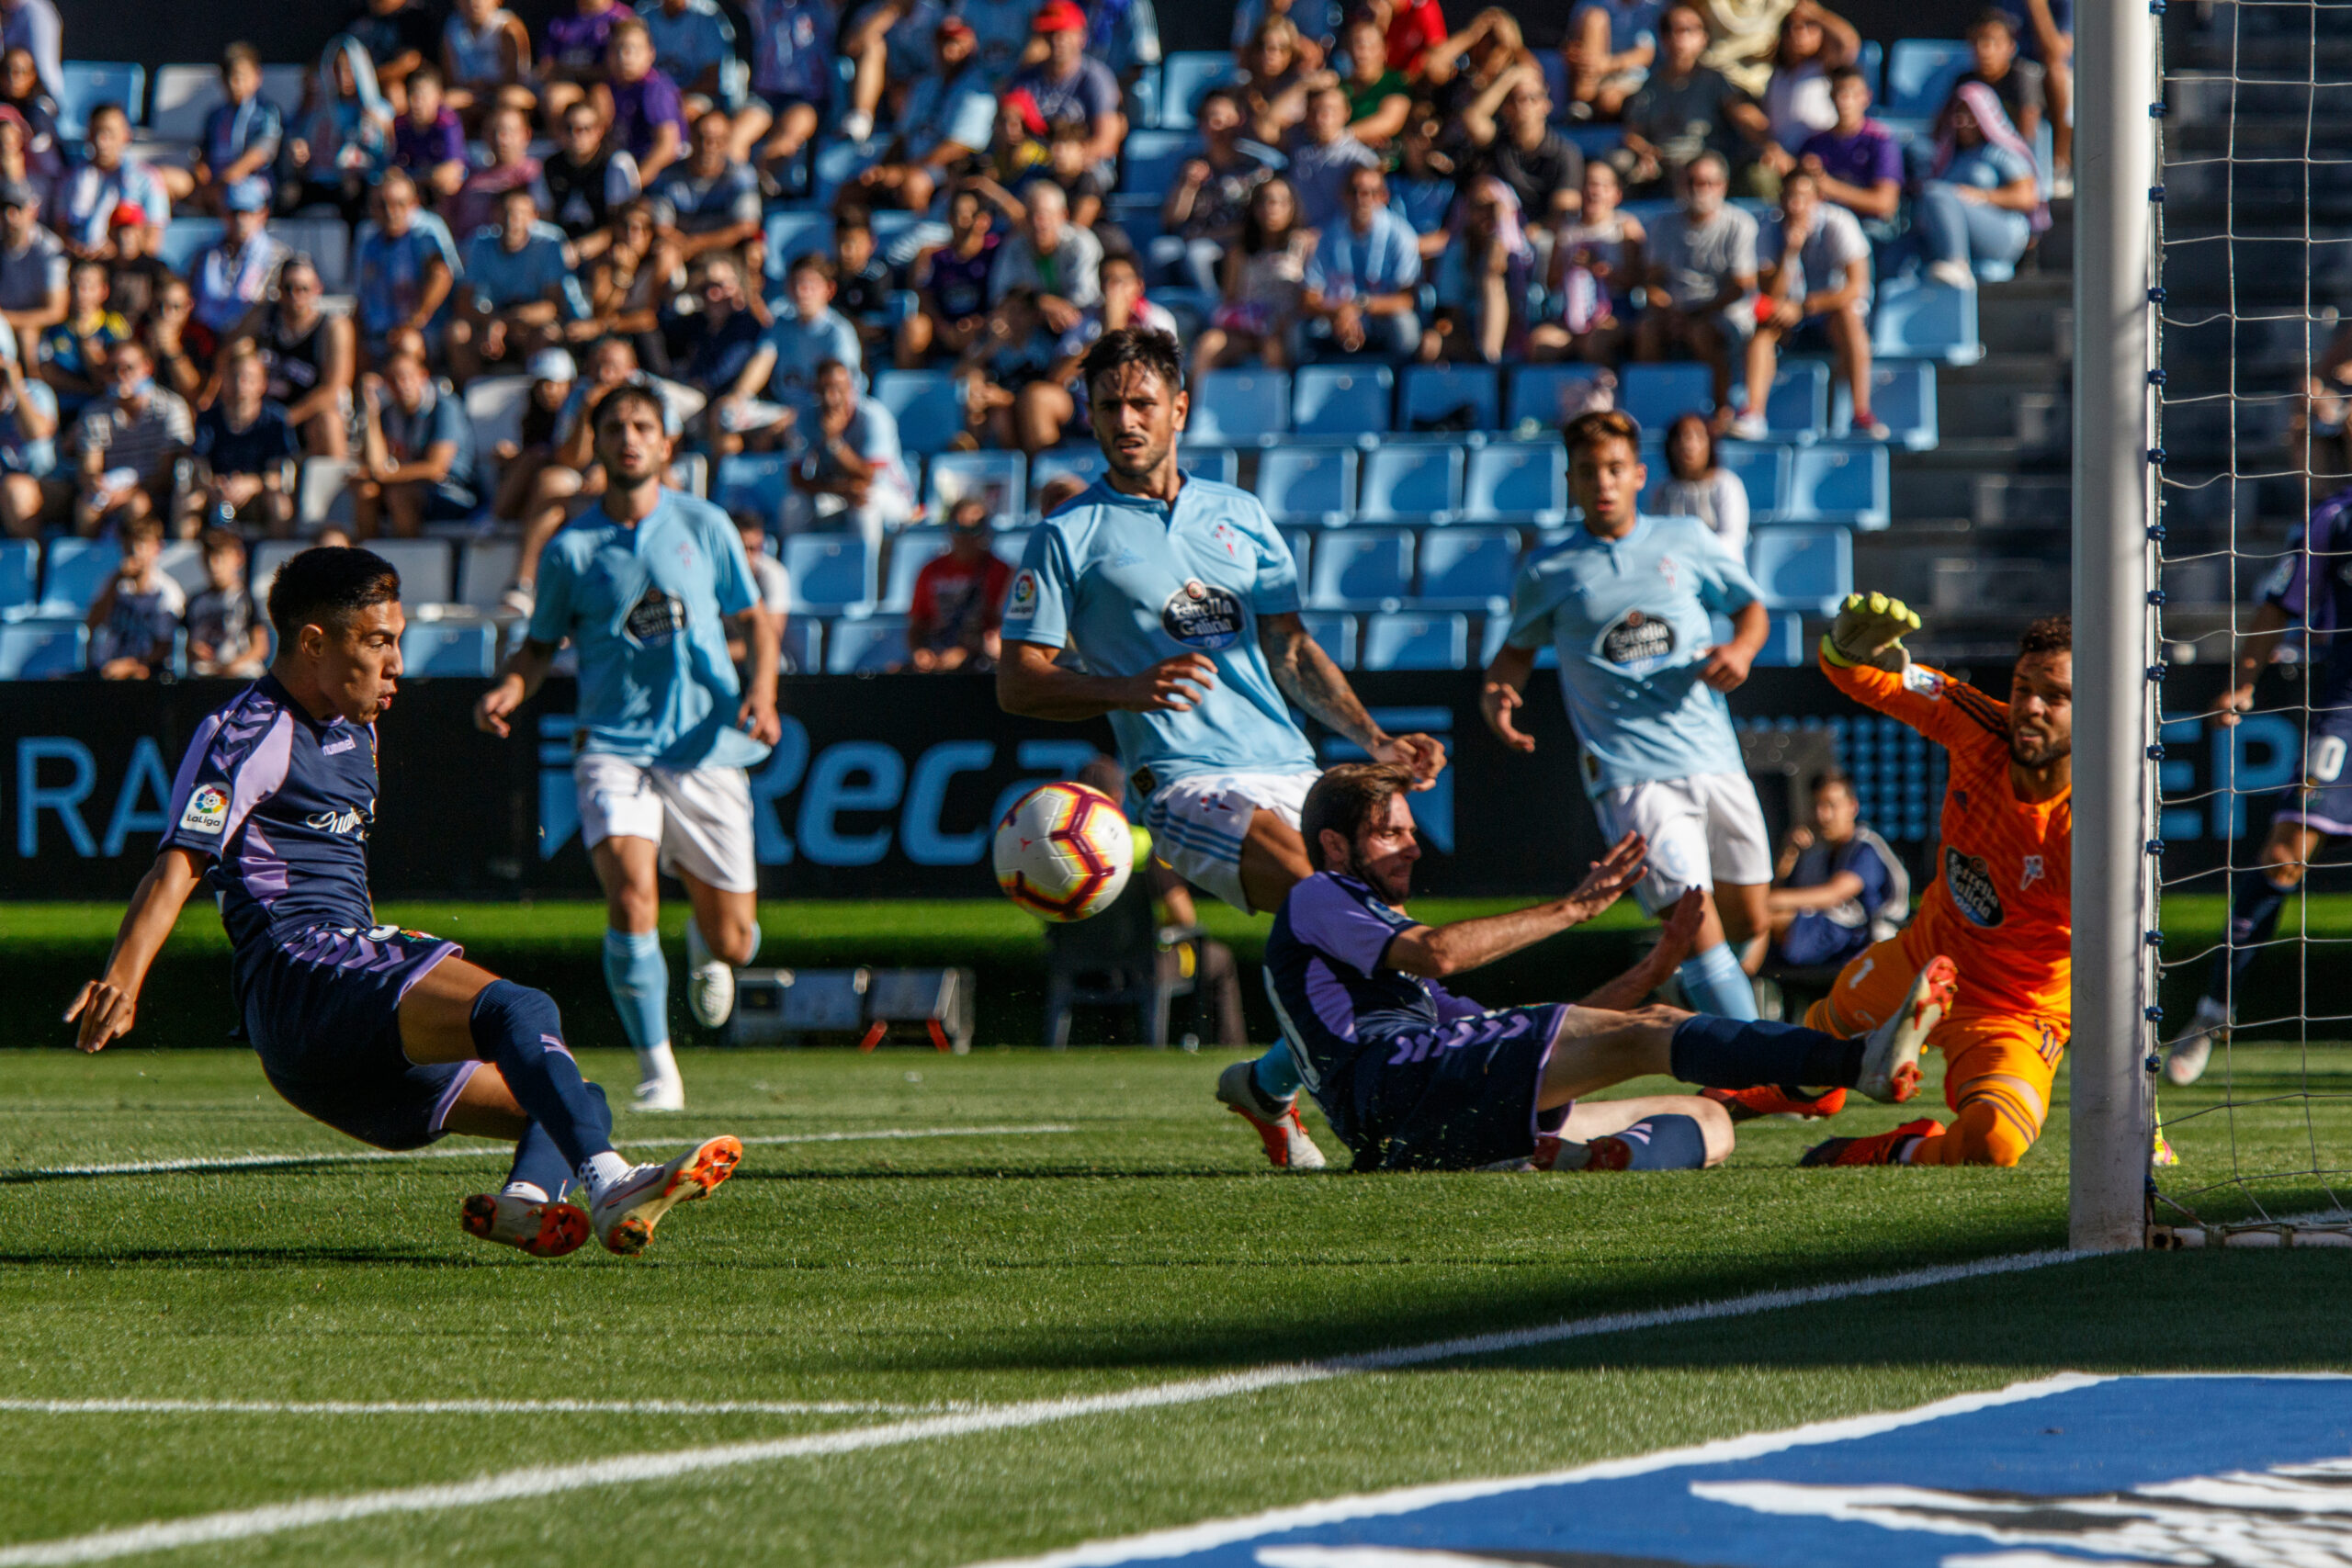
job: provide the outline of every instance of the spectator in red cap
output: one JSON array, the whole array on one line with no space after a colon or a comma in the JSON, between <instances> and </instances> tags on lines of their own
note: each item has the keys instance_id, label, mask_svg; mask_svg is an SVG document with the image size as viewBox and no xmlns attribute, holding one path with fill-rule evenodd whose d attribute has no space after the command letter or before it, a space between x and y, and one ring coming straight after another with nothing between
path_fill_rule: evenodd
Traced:
<instances>
[{"instance_id":1,"label":"spectator in red cap","mask_svg":"<svg viewBox=\"0 0 2352 1568\"><path fill-rule=\"evenodd\" d=\"M1047 0L1036 13L1032 30L1047 43L1046 60L1017 72L1011 84L1012 90L1027 92L1049 125L1078 119L1085 124L1087 159L1107 171L1128 130L1117 79L1106 63L1087 54L1087 13L1073 0Z\"/></svg>"},{"instance_id":2,"label":"spectator in red cap","mask_svg":"<svg viewBox=\"0 0 2352 1568\"><path fill-rule=\"evenodd\" d=\"M135 204L124 203L117 207L109 223L115 252L108 267L110 298L116 309L128 320L136 323L151 312L166 282L177 275L153 250L153 231L147 226L145 211Z\"/></svg>"},{"instance_id":3,"label":"spectator in red cap","mask_svg":"<svg viewBox=\"0 0 2352 1568\"><path fill-rule=\"evenodd\" d=\"M935 68L916 82L910 94L898 134L880 162L861 172L853 185L868 205L926 212L941 182L953 180L988 151L997 107L971 27L958 16L942 17L933 33Z\"/></svg>"}]
</instances>

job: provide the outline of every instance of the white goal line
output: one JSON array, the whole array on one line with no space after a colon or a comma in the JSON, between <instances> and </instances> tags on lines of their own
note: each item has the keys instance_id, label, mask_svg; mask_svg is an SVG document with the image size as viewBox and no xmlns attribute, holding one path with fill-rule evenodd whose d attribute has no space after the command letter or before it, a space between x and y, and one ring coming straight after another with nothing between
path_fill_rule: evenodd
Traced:
<instances>
[{"instance_id":1,"label":"white goal line","mask_svg":"<svg viewBox=\"0 0 2352 1568\"><path fill-rule=\"evenodd\" d=\"M975 1408L969 1402L946 1401L914 1404L833 1401L636 1401L459 1399L413 1401L277 1401L113 1398L60 1399L0 1398L0 1414L80 1415L146 1415L154 1414L345 1416L537 1415L600 1415L695 1416L733 1414L791 1415L910 1415Z\"/></svg>"},{"instance_id":2,"label":"white goal line","mask_svg":"<svg viewBox=\"0 0 2352 1568\"><path fill-rule=\"evenodd\" d=\"M1542 1326L1465 1337L1313 1362L1277 1364L1093 1395L982 1406L827 1433L630 1455L560 1465L526 1467L463 1481L328 1496L149 1523L0 1549L0 1568L55 1568L395 1515L425 1514L586 1490L650 1482L791 1459L827 1457L940 1438L1042 1426L1088 1416L1187 1405L1282 1388L1461 1359L1500 1354L1588 1337L1747 1316L1771 1311L1904 1292L2044 1268L2088 1255L2048 1249L1809 1287L1766 1291L1714 1302L1566 1320Z\"/></svg>"},{"instance_id":3,"label":"white goal line","mask_svg":"<svg viewBox=\"0 0 2352 1568\"><path fill-rule=\"evenodd\" d=\"M0 1172L0 1183L74 1178L96 1178L444 1159L503 1157L510 1145L488 1142L408 1151L347 1151L292 1152L42 1168ZM876 1141L1044 1135L1074 1133L1077 1127L1067 1123L922 1129L889 1129L751 1136L740 1140L746 1147ZM616 1148L690 1146L692 1139L667 1137L615 1140Z\"/></svg>"}]
</instances>

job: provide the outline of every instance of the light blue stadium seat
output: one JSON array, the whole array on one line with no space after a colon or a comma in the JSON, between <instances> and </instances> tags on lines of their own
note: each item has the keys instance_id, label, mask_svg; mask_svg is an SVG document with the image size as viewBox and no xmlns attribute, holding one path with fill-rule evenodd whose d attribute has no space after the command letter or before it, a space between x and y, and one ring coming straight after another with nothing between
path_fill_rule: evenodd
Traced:
<instances>
[{"instance_id":1,"label":"light blue stadium seat","mask_svg":"<svg viewBox=\"0 0 2352 1568\"><path fill-rule=\"evenodd\" d=\"M1481 639L1480 668L1490 665L1502 649L1509 634L1510 618L1506 615L1487 615L1485 620ZM1535 651L1535 668L1543 670L1556 670L1558 666L1556 648L1549 641Z\"/></svg>"},{"instance_id":2,"label":"light blue stadium seat","mask_svg":"<svg viewBox=\"0 0 2352 1568\"><path fill-rule=\"evenodd\" d=\"M1329 365L1306 367L1295 372L1292 430L1298 435L1350 438L1389 431L1395 383L1394 372L1386 366Z\"/></svg>"},{"instance_id":3,"label":"light blue stadium seat","mask_svg":"<svg viewBox=\"0 0 2352 1568\"><path fill-rule=\"evenodd\" d=\"M142 121L145 71L141 65L129 62L65 61L61 62L61 90L58 96L58 128L62 136L77 141L85 136L88 114L99 105L111 102L123 107L134 129Z\"/></svg>"},{"instance_id":4,"label":"light blue stadium seat","mask_svg":"<svg viewBox=\"0 0 2352 1568\"><path fill-rule=\"evenodd\" d=\"M1001 524L1015 523L1026 509L1025 461L1019 452L991 451L943 452L932 457L928 465L926 503L932 516L943 519L956 502L968 496L977 496L989 503L991 517Z\"/></svg>"},{"instance_id":5,"label":"light blue stadium seat","mask_svg":"<svg viewBox=\"0 0 2352 1568\"><path fill-rule=\"evenodd\" d=\"M1973 49L1964 39L1904 39L1894 42L1886 61L1886 91L1883 99L1885 116L1902 119L1930 119L1939 111L1959 77L1973 66Z\"/></svg>"},{"instance_id":6,"label":"light blue stadium seat","mask_svg":"<svg viewBox=\"0 0 2352 1568\"><path fill-rule=\"evenodd\" d=\"M8 618L26 612L36 603L40 548L34 540L0 540L0 618Z\"/></svg>"},{"instance_id":7,"label":"light blue stadium seat","mask_svg":"<svg viewBox=\"0 0 2352 1568\"><path fill-rule=\"evenodd\" d=\"M1428 522L1447 519L1460 505L1464 469L1463 449L1449 444L1418 443L1380 446L1364 455L1360 473L1357 515L1365 522Z\"/></svg>"},{"instance_id":8,"label":"light blue stadium seat","mask_svg":"<svg viewBox=\"0 0 2352 1568\"><path fill-rule=\"evenodd\" d=\"M1414 603L1422 609L1492 610L1496 600L1508 601L1521 548L1521 533L1511 528L1455 527L1426 531L1417 541L1420 583Z\"/></svg>"},{"instance_id":9,"label":"light blue stadium seat","mask_svg":"<svg viewBox=\"0 0 2352 1568\"><path fill-rule=\"evenodd\" d=\"M833 615L869 604L875 597L876 565L862 536L854 533L795 535L784 540L783 559L791 578L790 613L797 615Z\"/></svg>"},{"instance_id":10,"label":"light blue stadium seat","mask_svg":"<svg viewBox=\"0 0 2352 1568\"><path fill-rule=\"evenodd\" d=\"M1686 413L1708 414L1714 408L1710 367L1695 361L1627 365L1621 372L1618 406L1634 418L1645 432L1661 432L1676 419Z\"/></svg>"},{"instance_id":11,"label":"light blue stadium seat","mask_svg":"<svg viewBox=\"0 0 2352 1568\"><path fill-rule=\"evenodd\" d=\"M873 378L873 396L894 414L905 452L927 456L944 450L951 440L965 429L965 409L951 371L941 369L887 369L877 370Z\"/></svg>"},{"instance_id":12,"label":"light blue stadium seat","mask_svg":"<svg viewBox=\"0 0 2352 1568\"><path fill-rule=\"evenodd\" d=\"M861 619L837 619L831 622L826 632L825 668L828 673L841 675L882 671L890 664L903 662L907 657L906 619L903 615L877 615Z\"/></svg>"},{"instance_id":13,"label":"light blue stadium seat","mask_svg":"<svg viewBox=\"0 0 2352 1568\"><path fill-rule=\"evenodd\" d=\"M1199 97L1211 87L1235 74L1234 56L1222 51L1182 51L1170 53L1163 60L1159 101L1159 125L1163 128L1186 130L1195 125L1194 113Z\"/></svg>"},{"instance_id":14,"label":"light blue stadium seat","mask_svg":"<svg viewBox=\"0 0 2352 1568\"><path fill-rule=\"evenodd\" d=\"M221 239L226 231L222 220L193 216L175 219L161 237L155 254L175 272L187 275L198 255Z\"/></svg>"},{"instance_id":15,"label":"light blue stadium seat","mask_svg":"<svg viewBox=\"0 0 2352 1568\"><path fill-rule=\"evenodd\" d=\"M916 581L923 566L948 550L950 531L944 527L919 527L903 530L891 538L887 588L882 596L878 609L890 613L905 613L910 606Z\"/></svg>"},{"instance_id":16,"label":"light blue stadium seat","mask_svg":"<svg viewBox=\"0 0 2352 1568\"><path fill-rule=\"evenodd\" d=\"M1796 668L1811 663L1804 643L1802 616L1792 612L1769 615L1767 638L1755 658L1754 666L1763 668ZM1712 637L1716 643L1729 642L1734 635L1733 624L1724 615L1711 616Z\"/></svg>"},{"instance_id":17,"label":"light blue stadium seat","mask_svg":"<svg viewBox=\"0 0 2352 1568\"><path fill-rule=\"evenodd\" d=\"M1316 527L1282 527L1281 533L1293 558L1295 576L1303 588L1311 582L1310 571L1316 538L1319 531Z\"/></svg>"},{"instance_id":18,"label":"light blue stadium seat","mask_svg":"<svg viewBox=\"0 0 2352 1568\"><path fill-rule=\"evenodd\" d=\"M1565 448L1558 440L1494 443L1470 452L1463 514L1472 522L1523 521L1544 525L1564 521L1567 505Z\"/></svg>"},{"instance_id":19,"label":"light blue stadium seat","mask_svg":"<svg viewBox=\"0 0 2352 1568\"><path fill-rule=\"evenodd\" d=\"M1344 529L1325 531L1317 540L1311 575L1310 608L1334 610L1394 608L1410 597L1415 538L1411 531L1401 529Z\"/></svg>"},{"instance_id":20,"label":"light blue stadium seat","mask_svg":"<svg viewBox=\"0 0 2352 1568\"><path fill-rule=\"evenodd\" d=\"M36 613L43 616L78 617L85 615L107 581L114 575L121 558L120 546L111 541L57 537L45 546L43 583Z\"/></svg>"},{"instance_id":21,"label":"light blue stadium seat","mask_svg":"<svg viewBox=\"0 0 2352 1568\"><path fill-rule=\"evenodd\" d=\"M1863 39L1855 64L1863 74L1870 86L1874 101L1883 97L1883 48L1876 39Z\"/></svg>"},{"instance_id":22,"label":"light blue stadium seat","mask_svg":"<svg viewBox=\"0 0 2352 1568\"><path fill-rule=\"evenodd\" d=\"M1765 416L1770 440L1810 442L1817 439L1826 432L1830 368L1819 361L1795 361L1781 364L1768 396Z\"/></svg>"},{"instance_id":23,"label":"light blue stadium seat","mask_svg":"<svg viewBox=\"0 0 2352 1568\"><path fill-rule=\"evenodd\" d=\"M823 622L815 616L787 616L783 640L783 650L786 672L810 674L822 672L822 657Z\"/></svg>"},{"instance_id":24,"label":"light blue stadium seat","mask_svg":"<svg viewBox=\"0 0 2352 1568\"><path fill-rule=\"evenodd\" d=\"M437 677L486 678L493 672L496 663L497 626L490 621L411 622L401 638L401 654L405 674L412 677Z\"/></svg>"},{"instance_id":25,"label":"light blue stadium seat","mask_svg":"<svg viewBox=\"0 0 2352 1568\"><path fill-rule=\"evenodd\" d=\"M1230 447L1213 445L1195 445L1189 430L1180 445L1180 464L1184 472L1193 477L1228 485L1238 483L1238 455Z\"/></svg>"},{"instance_id":26,"label":"light blue stadium seat","mask_svg":"<svg viewBox=\"0 0 2352 1568\"><path fill-rule=\"evenodd\" d=\"M997 528L990 539L990 552L1017 569L1022 564L1030 538L1037 532L1035 527Z\"/></svg>"},{"instance_id":27,"label":"light blue stadium seat","mask_svg":"<svg viewBox=\"0 0 2352 1568\"><path fill-rule=\"evenodd\" d=\"M1155 63L1138 67L1136 77L1130 85L1127 98L1128 111L1132 125L1156 128L1160 125L1159 98L1162 69Z\"/></svg>"},{"instance_id":28,"label":"light blue stadium seat","mask_svg":"<svg viewBox=\"0 0 2352 1568\"><path fill-rule=\"evenodd\" d=\"M1375 613L1365 617L1359 667L1368 671L1408 670L1459 670L1468 660L1468 617L1461 613Z\"/></svg>"},{"instance_id":29,"label":"light blue stadium seat","mask_svg":"<svg viewBox=\"0 0 2352 1568\"><path fill-rule=\"evenodd\" d=\"M746 511L759 517L773 527L781 515L788 487L789 457L781 453L738 454L719 458L713 482L713 502L728 512Z\"/></svg>"},{"instance_id":30,"label":"light blue stadium seat","mask_svg":"<svg viewBox=\"0 0 2352 1568\"><path fill-rule=\"evenodd\" d=\"M1041 493L1048 482L1058 477L1072 477L1090 486L1108 471L1108 464L1099 446L1091 445L1054 448L1039 453L1030 465L1030 480L1034 492Z\"/></svg>"},{"instance_id":31,"label":"light blue stadium seat","mask_svg":"<svg viewBox=\"0 0 2352 1568\"><path fill-rule=\"evenodd\" d=\"M1852 592L1852 550L1850 532L1837 526L1791 526L1759 530L1749 536L1748 565L1767 608L1833 615L1845 596Z\"/></svg>"},{"instance_id":32,"label":"light blue stadium seat","mask_svg":"<svg viewBox=\"0 0 2352 1568\"><path fill-rule=\"evenodd\" d=\"M1976 292L1926 280L1897 278L1880 284L1873 312L1872 344L1874 358L1927 358L1951 364L1973 364L1984 356L1979 333Z\"/></svg>"},{"instance_id":33,"label":"light blue stadium seat","mask_svg":"<svg viewBox=\"0 0 2352 1568\"><path fill-rule=\"evenodd\" d=\"M1196 155L1201 142L1189 130L1132 130L1123 146L1123 168L1119 189L1127 197L1160 200L1173 186L1183 161Z\"/></svg>"},{"instance_id":34,"label":"light blue stadium seat","mask_svg":"<svg viewBox=\"0 0 2352 1568\"><path fill-rule=\"evenodd\" d=\"M1351 447L1280 447L1270 448L1260 459L1255 493L1276 522L1300 521L1321 522L1336 526L1347 523L1355 507L1358 453Z\"/></svg>"},{"instance_id":35,"label":"light blue stadium seat","mask_svg":"<svg viewBox=\"0 0 2352 1568\"><path fill-rule=\"evenodd\" d=\"M1939 438L1935 367L1925 361L1874 362L1871 374L1871 406L1876 418L1890 429L1890 441L1906 449L1919 451L1933 449ZM1831 434L1839 437L1849 432L1852 410L1850 394L1841 384L1834 390Z\"/></svg>"},{"instance_id":36,"label":"light blue stadium seat","mask_svg":"<svg viewBox=\"0 0 2352 1568\"><path fill-rule=\"evenodd\" d=\"M1357 637L1355 617L1343 613L1326 612L1308 612L1302 615L1302 622L1310 636L1342 671L1356 667Z\"/></svg>"},{"instance_id":37,"label":"light blue stadium seat","mask_svg":"<svg viewBox=\"0 0 2352 1568\"><path fill-rule=\"evenodd\" d=\"M821 141L813 156L811 198L818 207L831 209L835 195L863 170L878 161L887 145L887 139L873 139L862 143L844 141Z\"/></svg>"},{"instance_id":38,"label":"light blue stadium seat","mask_svg":"<svg viewBox=\"0 0 2352 1568\"><path fill-rule=\"evenodd\" d=\"M1570 402L1581 403L1585 389L1599 374L1599 367L1579 364L1524 365L1511 372L1505 425L1513 428L1529 419L1555 432L1564 423Z\"/></svg>"},{"instance_id":39,"label":"light blue stadium seat","mask_svg":"<svg viewBox=\"0 0 2352 1568\"><path fill-rule=\"evenodd\" d=\"M768 212L763 221L765 275L772 280L782 281L789 261L803 254L829 252L831 237L831 218L827 212L781 209Z\"/></svg>"},{"instance_id":40,"label":"light blue stadium seat","mask_svg":"<svg viewBox=\"0 0 2352 1568\"><path fill-rule=\"evenodd\" d=\"M1783 510L1788 491L1790 457L1788 448L1778 445L1724 442L1718 446L1717 461L1724 468L1739 478L1747 491L1752 522L1767 521Z\"/></svg>"},{"instance_id":41,"label":"light blue stadium seat","mask_svg":"<svg viewBox=\"0 0 2352 1568\"><path fill-rule=\"evenodd\" d=\"M1466 405L1475 412L1471 430L1493 430L1500 425L1500 401L1498 371L1486 366L1410 366L1405 371L1399 423L1407 432L1425 427L1423 423L1453 414Z\"/></svg>"},{"instance_id":42,"label":"light blue stadium seat","mask_svg":"<svg viewBox=\"0 0 2352 1568\"><path fill-rule=\"evenodd\" d=\"M1886 447L1877 445L1825 445L1797 450L1792 456L1786 504L1774 510L1779 517L1793 522L1832 522L1867 529L1884 528L1888 524L1891 508L1891 464Z\"/></svg>"},{"instance_id":43,"label":"light blue stadium seat","mask_svg":"<svg viewBox=\"0 0 2352 1568\"><path fill-rule=\"evenodd\" d=\"M40 618L0 625L0 680L23 680L51 678L74 673L84 668L87 637L86 628L76 619Z\"/></svg>"},{"instance_id":44,"label":"light blue stadium seat","mask_svg":"<svg viewBox=\"0 0 2352 1568\"><path fill-rule=\"evenodd\" d=\"M1193 386L1186 440L1205 445L1261 445L1288 432L1292 394L1291 378L1286 372L1258 369L1211 370Z\"/></svg>"}]
</instances>

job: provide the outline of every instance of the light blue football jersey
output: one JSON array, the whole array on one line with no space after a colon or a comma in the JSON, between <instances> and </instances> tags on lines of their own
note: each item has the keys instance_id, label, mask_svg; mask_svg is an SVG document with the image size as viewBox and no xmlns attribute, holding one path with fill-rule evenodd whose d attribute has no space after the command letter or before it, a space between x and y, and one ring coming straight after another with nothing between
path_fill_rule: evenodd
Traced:
<instances>
[{"instance_id":1,"label":"light blue football jersey","mask_svg":"<svg viewBox=\"0 0 2352 1568\"><path fill-rule=\"evenodd\" d=\"M1191 712L1112 713L1110 718L1125 767L1149 770L1154 787L1193 774L1232 772L1300 773L1317 769L1313 749L1292 718L1259 648L1258 617L1296 612L1301 605L1295 566L1286 544L1254 495L1187 475L1174 504L1125 494L1101 479L1044 521L1032 536L1007 598L1001 637L1075 652L1090 674L1128 676L1189 650L1205 653L1216 663L1216 684Z\"/></svg>"},{"instance_id":2,"label":"light blue football jersey","mask_svg":"<svg viewBox=\"0 0 2352 1568\"><path fill-rule=\"evenodd\" d=\"M656 510L633 528L612 519L600 505L581 516L549 540L541 562L528 637L552 646L570 637L579 652L578 750L668 767L748 767L763 761L770 749L736 726L741 693L727 648L724 617L740 614L759 602L737 529L718 506L666 489Z\"/></svg>"},{"instance_id":3,"label":"light blue football jersey","mask_svg":"<svg viewBox=\"0 0 2352 1568\"><path fill-rule=\"evenodd\" d=\"M1734 614L1760 596L1741 560L1696 518L1637 515L1634 529L1621 540L1604 540L1577 526L1567 539L1524 559L1514 581L1509 646L1527 650L1555 644L1566 704L1581 747L1584 783L1591 795L1646 781L1745 770L1724 696L1697 679L1705 649L1713 642L1709 612Z\"/></svg>"}]
</instances>

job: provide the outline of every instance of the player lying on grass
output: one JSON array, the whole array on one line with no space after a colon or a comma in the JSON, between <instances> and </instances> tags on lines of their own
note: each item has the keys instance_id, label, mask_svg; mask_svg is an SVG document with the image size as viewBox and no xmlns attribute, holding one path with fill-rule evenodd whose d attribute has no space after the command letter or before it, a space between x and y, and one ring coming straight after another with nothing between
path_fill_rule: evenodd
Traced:
<instances>
[{"instance_id":1,"label":"player lying on grass","mask_svg":"<svg viewBox=\"0 0 2352 1568\"><path fill-rule=\"evenodd\" d=\"M2071 620L2062 615L2034 622L2022 636L2007 703L1911 660L1900 638L1921 623L1899 600L1850 594L1820 646L1820 666L1836 686L1860 703L1904 722L1947 749L1950 768L1939 828L1941 863L1908 928L1851 959L1806 1021L1833 1033L1872 1029L1904 1005L1910 976L1934 953L1952 954L1961 969L1957 997L1929 1040L1946 1055L1945 1095L1956 1117L1946 1126L1924 1118L1873 1137L1833 1138L1808 1152L1803 1164L2015 1165L2041 1132L2056 1067L2070 1033L2071 734ZM1835 1090L1808 1103L1766 1089L1747 1109L1832 1113L1844 1098Z\"/></svg>"},{"instance_id":2,"label":"player lying on grass","mask_svg":"<svg viewBox=\"0 0 2352 1568\"><path fill-rule=\"evenodd\" d=\"M671 1206L715 1190L741 1156L738 1139L716 1136L668 1164L632 1167L612 1149L607 1100L568 1053L554 1000L464 961L457 943L375 922L365 848L378 794L376 721L390 705L401 670L400 580L389 562L366 549L322 547L297 554L278 572L267 600L279 650L267 673L201 723L177 773L159 854L131 899L103 976L85 985L66 1011L83 1052L96 1052L132 1029L142 981L199 881L215 895L233 949L232 984L240 1023L271 1085L294 1108L360 1141L389 1150L418 1149L450 1132L515 1141L515 1163L503 1190L465 1199L459 1215L468 1233L544 1258L577 1249L591 1231L614 1253L639 1253ZM560 1198L574 1177L588 1195L587 1213Z\"/></svg>"},{"instance_id":3,"label":"player lying on grass","mask_svg":"<svg viewBox=\"0 0 2352 1568\"><path fill-rule=\"evenodd\" d=\"M1295 564L1281 535L1253 494L1183 473L1176 446L1190 410L1177 342L1163 333L1128 327L1103 333L1083 361L1091 426L1109 466L1104 478L1051 513L1035 532L1008 594L995 689L1006 712L1074 723L1108 715L1128 779L1159 856L1184 878L1245 912L1271 910L1314 868L1297 828L1299 807L1319 771L1315 750L1290 714L1293 705L1376 759L1403 764L1426 789L1446 763L1442 746L1428 735L1390 736L1371 717L1341 672L1305 629ZM1279 1043L1254 1063L1233 1063L1218 1077L1216 1098L1257 1129L1275 1167L1308 1170L1325 1163L1296 1114L1299 1080L1287 1048Z\"/></svg>"},{"instance_id":4,"label":"player lying on grass","mask_svg":"<svg viewBox=\"0 0 2352 1568\"><path fill-rule=\"evenodd\" d=\"M1301 825L1323 868L1290 891L1267 941L1266 980L1306 1083L1362 1169L1473 1168L1525 1162L1544 1169L1686 1168L1719 1163L1732 1149L1733 1122L1721 1103L1696 1096L1661 1096L1579 1104L1578 1098L1647 1074L1725 1089L1793 1081L1857 1087L1872 1100L1899 1102L1916 1094L1920 1045L1949 1007L1955 982L1951 961L1932 956L1908 985L1903 1002L1864 1037L1842 1037L1800 1025L1722 1019L1639 1002L1685 958L1702 923L1700 894L1687 890L1670 914L1664 937L1642 964L1580 1002L1486 1010L1440 984L1598 916L1646 874L1644 842L1629 832L1566 897L1515 912L1429 927L1404 911L1419 848L1406 797L1413 776L1396 766L1360 762L1329 769L1306 797Z\"/></svg>"}]
</instances>

